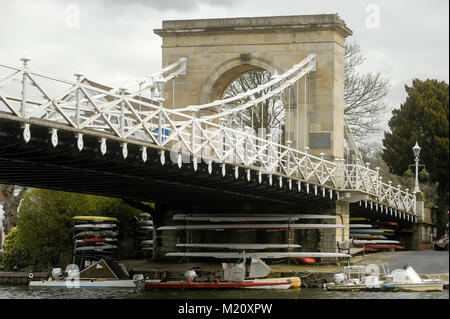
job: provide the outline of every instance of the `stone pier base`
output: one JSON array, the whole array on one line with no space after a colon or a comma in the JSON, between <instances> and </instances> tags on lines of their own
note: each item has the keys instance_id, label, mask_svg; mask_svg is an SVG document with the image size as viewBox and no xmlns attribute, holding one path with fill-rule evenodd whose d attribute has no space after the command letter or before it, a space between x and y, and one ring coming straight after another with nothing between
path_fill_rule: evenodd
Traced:
<instances>
[{"instance_id":1,"label":"stone pier base","mask_svg":"<svg viewBox=\"0 0 450 319\"><path fill-rule=\"evenodd\" d=\"M337 216L336 220L329 220L328 223L332 223L341 224L345 226L345 228L339 229L320 229L320 238L319 245L321 252L338 252L338 247L337 242L349 241L349 223L350 211L348 202L340 201L334 201L331 206L325 214ZM322 261L326 263L326 262L333 263L337 262L337 258L322 258Z\"/></svg>"}]
</instances>

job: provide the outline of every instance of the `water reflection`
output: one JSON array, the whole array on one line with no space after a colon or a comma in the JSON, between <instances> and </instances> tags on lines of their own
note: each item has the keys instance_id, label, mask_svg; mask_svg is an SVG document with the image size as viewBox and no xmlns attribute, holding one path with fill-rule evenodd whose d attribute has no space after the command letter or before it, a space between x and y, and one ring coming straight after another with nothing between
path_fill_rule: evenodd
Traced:
<instances>
[{"instance_id":1,"label":"water reflection","mask_svg":"<svg viewBox=\"0 0 450 319\"><path fill-rule=\"evenodd\" d=\"M0 286L0 299L115 299L119 298L122 299L449 299L449 290L445 288L443 292L370 292L328 291L316 288L305 288L297 290L280 290L276 291L266 290L247 290L243 289L231 290L165 290L139 291L132 289L77 289L29 287L25 286Z\"/></svg>"}]
</instances>

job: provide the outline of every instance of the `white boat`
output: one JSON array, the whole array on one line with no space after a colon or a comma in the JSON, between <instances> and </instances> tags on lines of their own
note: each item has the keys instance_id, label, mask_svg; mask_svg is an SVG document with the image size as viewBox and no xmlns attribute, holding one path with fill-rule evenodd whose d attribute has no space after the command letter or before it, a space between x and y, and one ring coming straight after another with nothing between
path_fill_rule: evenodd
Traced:
<instances>
[{"instance_id":1,"label":"white boat","mask_svg":"<svg viewBox=\"0 0 450 319\"><path fill-rule=\"evenodd\" d=\"M167 257L208 257L221 259L234 258L242 258L245 254L245 256L263 259L270 259L293 258L304 258L308 257L315 258L332 258L336 257L341 258L349 258L350 255L342 253L313 252L247 252L243 253L237 252L171 252L166 254Z\"/></svg>"},{"instance_id":2,"label":"white boat","mask_svg":"<svg viewBox=\"0 0 450 319\"><path fill-rule=\"evenodd\" d=\"M118 234L118 232L111 231L107 230L102 230L104 231L85 231L78 233L74 236L74 238L89 237L101 237L105 236L112 237L116 237Z\"/></svg>"},{"instance_id":3,"label":"white boat","mask_svg":"<svg viewBox=\"0 0 450 319\"><path fill-rule=\"evenodd\" d=\"M339 272L334 275L333 282L325 284L324 287L329 290L344 290L357 291L361 290L372 291L393 291L416 292L428 292L437 291L442 292L443 288L443 284L442 280L432 280L422 279L414 270L411 266L406 266L402 269L396 269L389 273L389 268L387 264L380 266L375 265L361 266L350 266L344 267L344 272ZM379 271L381 268L383 271Z\"/></svg>"},{"instance_id":4,"label":"white boat","mask_svg":"<svg viewBox=\"0 0 450 319\"><path fill-rule=\"evenodd\" d=\"M223 230L277 230L300 229L332 229L343 228L346 226L339 224L213 224L211 225L179 225L163 226L158 228L159 231L164 230L214 230L218 231Z\"/></svg>"},{"instance_id":5,"label":"white boat","mask_svg":"<svg viewBox=\"0 0 450 319\"><path fill-rule=\"evenodd\" d=\"M400 244L400 242L395 240L359 240L355 240L354 238L353 243L357 245L366 244Z\"/></svg>"},{"instance_id":6,"label":"white boat","mask_svg":"<svg viewBox=\"0 0 450 319\"><path fill-rule=\"evenodd\" d=\"M153 226L140 226L141 231L142 230L149 231L153 231Z\"/></svg>"},{"instance_id":7,"label":"white boat","mask_svg":"<svg viewBox=\"0 0 450 319\"><path fill-rule=\"evenodd\" d=\"M151 220L140 220L138 223L141 225L153 225L153 221Z\"/></svg>"},{"instance_id":8,"label":"white boat","mask_svg":"<svg viewBox=\"0 0 450 319\"><path fill-rule=\"evenodd\" d=\"M117 247L117 245L112 245L104 244L104 245L86 246L79 247L75 248L75 251L100 251L112 249L116 249Z\"/></svg>"},{"instance_id":9,"label":"white boat","mask_svg":"<svg viewBox=\"0 0 450 319\"><path fill-rule=\"evenodd\" d=\"M372 228L373 226L369 224L349 224L349 227L352 228Z\"/></svg>"},{"instance_id":10,"label":"white boat","mask_svg":"<svg viewBox=\"0 0 450 319\"><path fill-rule=\"evenodd\" d=\"M107 279L104 280L100 279L88 279L90 280L83 279L78 280L48 280L30 281L29 286L32 287L42 287L65 288L137 288L133 280Z\"/></svg>"},{"instance_id":11,"label":"white boat","mask_svg":"<svg viewBox=\"0 0 450 319\"><path fill-rule=\"evenodd\" d=\"M103 239L93 240L86 240L78 239L74 242L77 244L92 244L97 243L101 244L105 242L116 242L119 240L112 238L101 238Z\"/></svg>"},{"instance_id":12,"label":"white boat","mask_svg":"<svg viewBox=\"0 0 450 319\"><path fill-rule=\"evenodd\" d=\"M153 240L145 240L141 241L141 244L144 245L153 245Z\"/></svg>"},{"instance_id":13,"label":"white boat","mask_svg":"<svg viewBox=\"0 0 450 319\"><path fill-rule=\"evenodd\" d=\"M215 248L234 249L245 250L249 249L252 250L275 249L283 249L296 248L300 248L301 246L297 244L250 244L232 243L226 244L204 243L206 244L192 243L188 244L184 243L176 244L177 247L200 248Z\"/></svg>"},{"instance_id":14,"label":"white boat","mask_svg":"<svg viewBox=\"0 0 450 319\"><path fill-rule=\"evenodd\" d=\"M301 219L336 219L336 216L329 215L309 214L266 214L262 215L256 214L216 214L212 215L204 214L176 214L173 216L173 220L198 221L223 222L234 222L257 221L293 221Z\"/></svg>"},{"instance_id":15,"label":"white boat","mask_svg":"<svg viewBox=\"0 0 450 319\"><path fill-rule=\"evenodd\" d=\"M128 274L124 269L124 267L111 260L105 260L103 259L96 262L80 272L79 267L75 264L71 264L67 266L64 274L61 268L53 268L51 276L48 280L33 280L28 283L30 287L68 288L137 288L136 282L142 281L143 277L142 275L134 275L132 280L128 279Z\"/></svg>"},{"instance_id":16,"label":"white boat","mask_svg":"<svg viewBox=\"0 0 450 319\"><path fill-rule=\"evenodd\" d=\"M77 229L111 229L117 226L114 224L76 224L74 227Z\"/></svg>"}]
</instances>

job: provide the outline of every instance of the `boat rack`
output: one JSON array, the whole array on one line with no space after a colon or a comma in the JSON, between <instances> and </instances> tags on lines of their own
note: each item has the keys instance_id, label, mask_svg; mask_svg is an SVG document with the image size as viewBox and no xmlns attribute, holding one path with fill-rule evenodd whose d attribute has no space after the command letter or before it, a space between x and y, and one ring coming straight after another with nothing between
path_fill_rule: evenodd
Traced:
<instances>
[{"instance_id":1,"label":"boat rack","mask_svg":"<svg viewBox=\"0 0 450 319\"><path fill-rule=\"evenodd\" d=\"M296 229L318 229L343 228L343 225L323 223L319 224L305 223L298 222L299 220L318 219L331 219L336 220L336 216L329 215L309 214L175 214L172 219L179 221L184 221L185 225L175 225L163 226L156 229L158 231L167 231L172 230L185 232L185 238L178 237L177 251L165 253L167 257L182 257L178 262L182 262L191 257L204 257L224 259L235 258L241 258L243 251L255 257L277 259L288 258L288 263L292 257L296 260L298 258L306 258L341 257L348 258L349 254L337 253L305 252L295 251L302 246L295 243L293 234ZM254 243L242 242L228 243L198 243L192 242L192 231L288 231L288 243ZM197 222L193 225L191 222ZM198 251L199 248L204 251Z\"/></svg>"},{"instance_id":2,"label":"boat rack","mask_svg":"<svg viewBox=\"0 0 450 319\"><path fill-rule=\"evenodd\" d=\"M388 250L403 250L406 248L397 240L399 231L397 222L383 221L360 217L350 217L350 238L354 244L354 247L362 250L363 254L367 252L374 252Z\"/></svg>"},{"instance_id":3,"label":"boat rack","mask_svg":"<svg viewBox=\"0 0 450 319\"><path fill-rule=\"evenodd\" d=\"M96 216L75 216L73 219L74 224L73 229L73 239L74 243L73 260L73 264L78 265L81 270L95 262L107 257L114 257L118 246L118 228L117 223L119 222L118 219L112 217Z\"/></svg>"},{"instance_id":4,"label":"boat rack","mask_svg":"<svg viewBox=\"0 0 450 319\"><path fill-rule=\"evenodd\" d=\"M155 236L153 220L151 215L147 213L142 213L136 218L137 224L137 229L135 257L138 255L148 258L149 256L154 257L154 250Z\"/></svg>"}]
</instances>

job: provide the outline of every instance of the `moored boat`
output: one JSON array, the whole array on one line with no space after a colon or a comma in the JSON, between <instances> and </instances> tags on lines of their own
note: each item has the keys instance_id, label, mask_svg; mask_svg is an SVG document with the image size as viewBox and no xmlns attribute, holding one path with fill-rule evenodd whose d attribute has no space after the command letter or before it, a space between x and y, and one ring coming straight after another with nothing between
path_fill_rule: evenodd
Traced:
<instances>
[{"instance_id":1,"label":"moored boat","mask_svg":"<svg viewBox=\"0 0 450 319\"><path fill-rule=\"evenodd\" d=\"M148 289L234 289L238 288L277 289L289 289L293 282L289 279L271 279L263 280L259 279L255 280L233 281L220 281L218 280L210 282L194 282L189 279L186 281L166 281L168 282L156 281L150 280L145 282L145 288Z\"/></svg>"},{"instance_id":2,"label":"moored boat","mask_svg":"<svg viewBox=\"0 0 450 319\"><path fill-rule=\"evenodd\" d=\"M48 280L30 281L29 287L41 287L64 288L137 288L133 280L111 279L91 279L87 280L83 279L81 280Z\"/></svg>"},{"instance_id":3,"label":"moored boat","mask_svg":"<svg viewBox=\"0 0 450 319\"><path fill-rule=\"evenodd\" d=\"M383 264L380 268L384 271L380 272L371 265L367 266L352 266L344 267L344 272L339 272L334 275L333 282L325 284L324 288L328 290L365 291L392 291L415 292L443 292L443 284L442 280L438 280L422 279L414 270L411 266L406 266L402 269L397 269L389 273L389 268L387 264ZM356 270L356 272L351 273Z\"/></svg>"}]
</instances>

